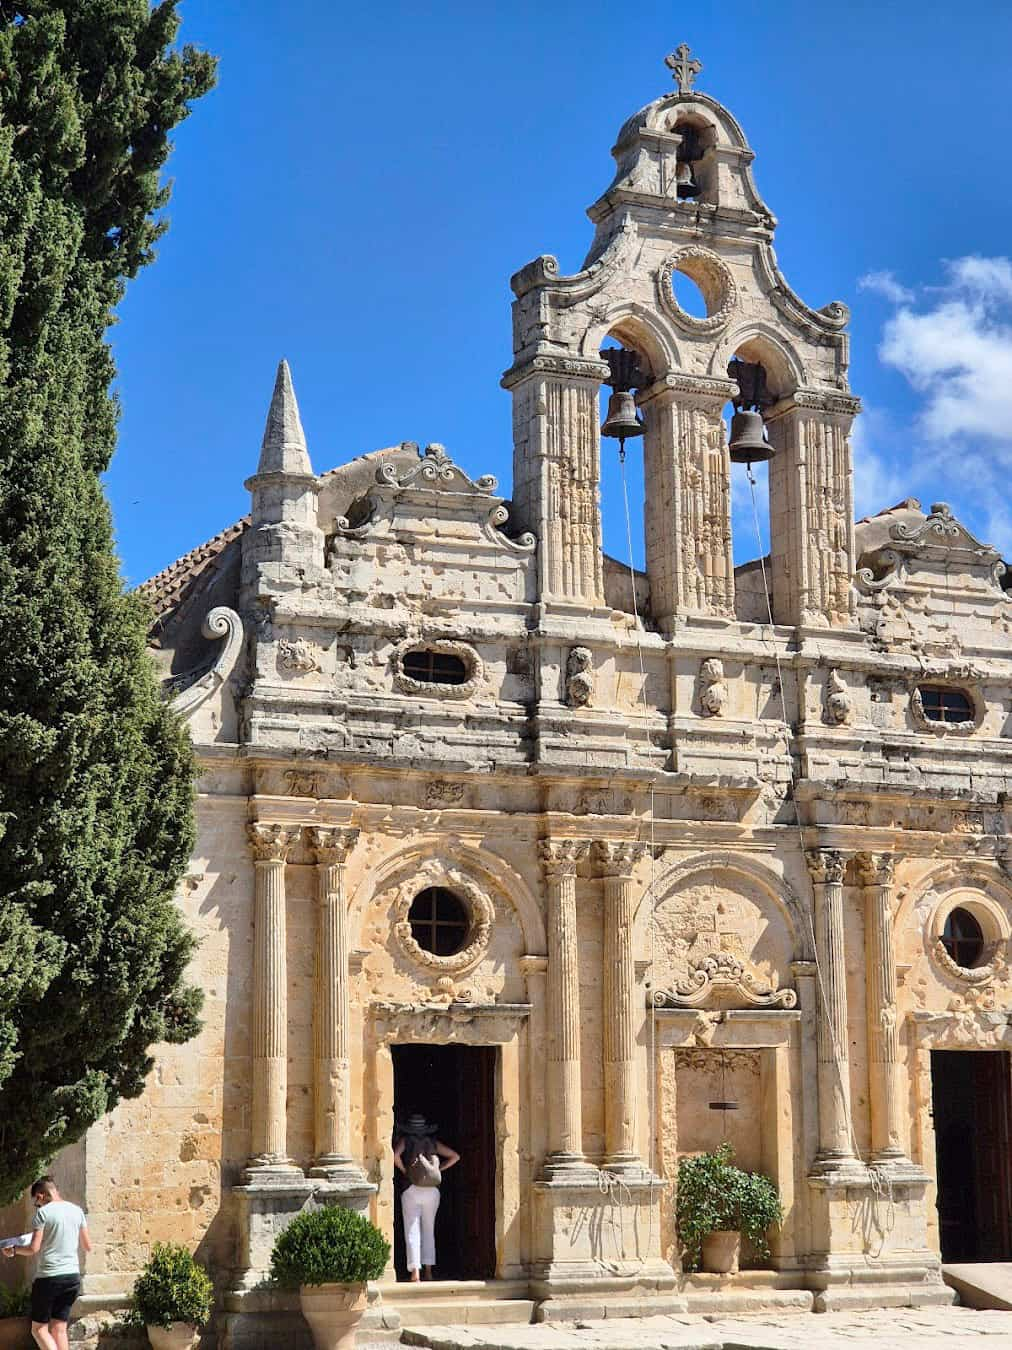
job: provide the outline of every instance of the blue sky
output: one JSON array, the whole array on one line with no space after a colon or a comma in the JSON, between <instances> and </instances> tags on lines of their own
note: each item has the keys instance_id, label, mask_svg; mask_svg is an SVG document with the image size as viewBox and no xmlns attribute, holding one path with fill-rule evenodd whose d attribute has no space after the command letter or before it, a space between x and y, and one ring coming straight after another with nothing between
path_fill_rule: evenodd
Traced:
<instances>
[{"instance_id":1,"label":"blue sky","mask_svg":"<svg viewBox=\"0 0 1012 1350\"><path fill-rule=\"evenodd\" d=\"M1000 1L816 5L788 0L711 4L400 3L369 7L312 0L183 0L183 37L221 56L220 84L175 134L171 223L157 262L131 285L113 335L122 407L119 450L107 479L127 581L139 582L244 514L278 358L289 358L316 471L399 440L441 441L470 473L495 472L507 496L511 476L510 399L498 386L511 354L509 275L539 253L555 253L564 272L578 270L592 234L585 210L612 178L610 148L625 117L672 86L663 55L686 40L705 65L697 86L733 110L753 145L758 189L779 219L776 252L790 284L814 307L839 298L852 308L851 386L867 406L854 438L858 512L880 509L907 495L948 501L969 526L1012 556L1012 515L1005 486L1012 463L1012 101L1009 90L1012 6ZM619 484L611 465L602 490L607 550L626 557ZM736 539L753 529L737 496ZM633 512L641 492L632 466Z\"/></svg>"}]
</instances>

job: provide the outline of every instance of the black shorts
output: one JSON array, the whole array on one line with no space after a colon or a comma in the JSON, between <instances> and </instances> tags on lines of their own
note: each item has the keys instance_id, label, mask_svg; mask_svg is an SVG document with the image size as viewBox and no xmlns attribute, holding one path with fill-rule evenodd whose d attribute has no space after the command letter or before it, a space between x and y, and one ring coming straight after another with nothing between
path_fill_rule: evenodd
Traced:
<instances>
[{"instance_id":1,"label":"black shorts","mask_svg":"<svg viewBox=\"0 0 1012 1350\"><path fill-rule=\"evenodd\" d=\"M31 1287L31 1322L43 1324L54 1321L69 1322L70 1311L80 1292L81 1281L79 1275L60 1275L56 1276L36 1278Z\"/></svg>"}]
</instances>

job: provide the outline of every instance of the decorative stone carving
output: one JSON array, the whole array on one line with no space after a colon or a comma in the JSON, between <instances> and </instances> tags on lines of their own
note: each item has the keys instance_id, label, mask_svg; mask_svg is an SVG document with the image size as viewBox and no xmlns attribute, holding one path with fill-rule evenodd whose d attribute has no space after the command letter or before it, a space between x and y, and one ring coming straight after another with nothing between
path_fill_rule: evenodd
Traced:
<instances>
[{"instance_id":1,"label":"decorative stone carving","mask_svg":"<svg viewBox=\"0 0 1012 1350\"><path fill-rule=\"evenodd\" d=\"M665 63L672 72L672 78L676 81L679 93L683 94L692 90L696 77L703 69L702 63L692 56L689 46L685 43L681 43L674 51L665 57Z\"/></svg>"},{"instance_id":2,"label":"decorative stone carving","mask_svg":"<svg viewBox=\"0 0 1012 1350\"><path fill-rule=\"evenodd\" d=\"M427 783L425 790L425 804L429 807L438 807L458 805L464 800L465 784L458 782L453 782L442 779L437 779Z\"/></svg>"},{"instance_id":3,"label":"decorative stone carving","mask_svg":"<svg viewBox=\"0 0 1012 1350\"><path fill-rule=\"evenodd\" d=\"M287 858L290 848L300 839L301 827L290 827L279 824L257 822L247 825L247 835L255 862L284 862Z\"/></svg>"},{"instance_id":4,"label":"decorative stone carving","mask_svg":"<svg viewBox=\"0 0 1012 1350\"><path fill-rule=\"evenodd\" d=\"M601 875L605 877L630 877L646 853L646 844L632 841L596 841L593 846L594 859Z\"/></svg>"},{"instance_id":5,"label":"decorative stone carving","mask_svg":"<svg viewBox=\"0 0 1012 1350\"><path fill-rule=\"evenodd\" d=\"M841 884L844 880L847 858L843 852L830 849L810 849L805 852L806 862L814 882Z\"/></svg>"},{"instance_id":6,"label":"decorative stone carving","mask_svg":"<svg viewBox=\"0 0 1012 1350\"><path fill-rule=\"evenodd\" d=\"M394 908L393 936L404 954L415 965L444 974L459 973L476 965L487 950L495 914L493 901L469 876L457 869L424 865L418 873L400 885ZM408 916L413 901L420 891L431 886L443 886L450 890L461 900L469 913L470 925L464 947L453 955L438 955L421 947L413 937Z\"/></svg>"},{"instance_id":7,"label":"decorative stone carving","mask_svg":"<svg viewBox=\"0 0 1012 1350\"><path fill-rule=\"evenodd\" d=\"M850 720L853 708L853 700L839 673L832 669L827 680L825 701L826 709L826 721L833 725L846 725Z\"/></svg>"},{"instance_id":8,"label":"decorative stone carving","mask_svg":"<svg viewBox=\"0 0 1012 1350\"><path fill-rule=\"evenodd\" d=\"M788 988L778 989L763 985L747 969L744 962L731 952L715 952L703 958L690 967L688 979L675 985L673 989L655 991L651 999L655 1007L700 1007L706 1004L718 1003L759 1007L778 1007L789 1009L796 1007L797 997L794 991Z\"/></svg>"},{"instance_id":9,"label":"decorative stone carving","mask_svg":"<svg viewBox=\"0 0 1012 1350\"><path fill-rule=\"evenodd\" d=\"M666 259L657 273L657 294L661 306L683 329L698 335L717 334L727 326L737 306L738 297L733 275L725 262L715 252L697 245L690 245L679 249ZM706 302L707 317L701 318L688 314L676 300L673 286L674 272L680 272L697 284Z\"/></svg>"},{"instance_id":10,"label":"decorative stone carving","mask_svg":"<svg viewBox=\"0 0 1012 1350\"><path fill-rule=\"evenodd\" d=\"M725 681L722 661L716 658L711 658L702 662L699 673L699 700L702 716L722 716L728 700L728 690Z\"/></svg>"},{"instance_id":11,"label":"decorative stone carving","mask_svg":"<svg viewBox=\"0 0 1012 1350\"><path fill-rule=\"evenodd\" d=\"M481 686L484 678L484 667L480 656L470 644L450 638L413 637L399 643L392 654L394 682L399 691L429 698L452 699L458 700L472 697ZM457 657L464 663L470 675L463 683L453 684L415 680L403 670L403 658L406 652L415 650L428 650Z\"/></svg>"},{"instance_id":12,"label":"decorative stone carving","mask_svg":"<svg viewBox=\"0 0 1012 1350\"><path fill-rule=\"evenodd\" d=\"M566 669L566 698L571 707L584 707L590 705L594 690L593 655L588 648L581 646L570 649Z\"/></svg>"},{"instance_id":13,"label":"decorative stone carving","mask_svg":"<svg viewBox=\"0 0 1012 1350\"><path fill-rule=\"evenodd\" d=\"M539 856L547 876L552 877L564 876L575 877L578 864L587 854L589 847L589 841L569 838L539 840Z\"/></svg>"},{"instance_id":14,"label":"decorative stone carving","mask_svg":"<svg viewBox=\"0 0 1012 1350\"><path fill-rule=\"evenodd\" d=\"M924 709L920 684L914 686L910 695L910 710L912 718L919 728L939 736L945 735L968 736L977 730L983 721L985 706L982 699L971 690L961 684L952 686L969 697L974 707L974 717L960 722L949 722L928 718Z\"/></svg>"},{"instance_id":15,"label":"decorative stone carving","mask_svg":"<svg viewBox=\"0 0 1012 1350\"><path fill-rule=\"evenodd\" d=\"M304 638L293 640L281 638L278 643L278 666L282 669L297 674L306 674L322 670L315 647Z\"/></svg>"},{"instance_id":16,"label":"decorative stone carving","mask_svg":"<svg viewBox=\"0 0 1012 1350\"><path fill-rule=\"evenodd\" d=\"M929 948L934 961L951 977L966 985L981 986L988 984L1005 972L1008 964L1006 940L1000 939L985 943L981 955L981 962L972 968L959 965L949 954L941 938L937 937Z\"/></svg>"},{"instance_id":17,"label":"decorative stone carving","mask_svg":"<svg viewBox=\"0 0 1012 1350\"><path fill-rule=\"evenodd\" d=\"M224 606L219 606L210 610L204 619L201 630L203 636L211 641L225 637L226 641L210 669L198 676L187 674L172 681L172 689L183 688L172 697L171 707L185 719L189 718L203 702L224 685L234 671L243 648L244 634L242 619L234 610Z\"/></svg>"}]
</instances>

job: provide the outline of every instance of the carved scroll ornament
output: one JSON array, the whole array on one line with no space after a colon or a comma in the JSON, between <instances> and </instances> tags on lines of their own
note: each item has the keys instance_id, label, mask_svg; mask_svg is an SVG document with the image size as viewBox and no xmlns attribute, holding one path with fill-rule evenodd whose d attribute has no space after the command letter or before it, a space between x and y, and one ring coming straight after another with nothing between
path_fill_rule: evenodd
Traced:
<instances>
[{"instance_id":1,"label":"carved scroll ornament","mask_svg":"<svg viewBox=\"0 0 1012 1350\"><path fill-rule=\"evenodd\" d=\"M244 636L242 620L238 614L228 607L220 606L210 610L204 620L201 631L204 637L212 641L224 637L226 641L213 665L199 678L172 698L170 707L184 718L188 718L202 703L219 689L230 678L242 651Z\"/></svg>"},{"instance_id":2,"label":"carved scroll ornament","mask_svg":"<svg viewBox=\"0 0 1012 1350\"><path fill-rule=\"evenodd\" d=\"M798 1002L794 990L786 988L778 990L772 986L763 986L739 958L729 952L714 952L690 966L686 979L677 982L671 990L656 990L652 996L653 1006L658 1008L675 1007L697 1008L709 1003L731 1006L742 1004L747 1007L759 1007L793 1009Z\"/></svg>"}]
</instances>

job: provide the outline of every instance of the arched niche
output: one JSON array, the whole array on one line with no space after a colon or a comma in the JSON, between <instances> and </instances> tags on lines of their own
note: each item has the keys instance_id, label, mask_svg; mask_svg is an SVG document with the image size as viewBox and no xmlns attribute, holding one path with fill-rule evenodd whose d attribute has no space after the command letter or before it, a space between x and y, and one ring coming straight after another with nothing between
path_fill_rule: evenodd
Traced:
<instances>
[{"instance_id":1,"label":"arched niche","mask_svg":"<svg viewBox=\"0 0 1012 1350\"><path fill-rule=\"evenodd\" d=\"M785 340L782 334L765 324L752 324L731 331L715 349L710 373L716 376L726 375L728 363L736 356L745 361L761 364L766 372L769 391L774 401L779 401L806 383L805 367L799 355Z\"/></svg>"},{"instance_id":2,"label":"arched niche","mask_svg":"<svg viewBox=\"0 0 1012 1350\"><path fill-rule=\"evenodd\" d=\"M622 302L611 307L588 326L580 345L581 354L593 360L609 338L635 351L646 364L652 379L656 380L668 372L680 368L682 362L675 333L662 316L640 303Z\"/></svg>"},{"instance_id":3,"label":"arched niche","mask_svg":"<svg viewBox=\"0 0 1012 1350\"><path fill-rule=\"evenodd\" d=\"M643 937L653 954L653 988L667 989L686 981L694 968L711 953L726 953L737 958L763 984L775 990L792 985L791 962L810 958L810 941L803 908L786 880L757 863L718 852L679 862L657 879L645 898L638 921L653 926Z\"/></svg>"}]
</instances>

